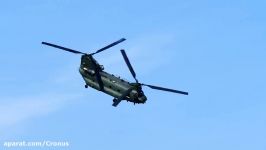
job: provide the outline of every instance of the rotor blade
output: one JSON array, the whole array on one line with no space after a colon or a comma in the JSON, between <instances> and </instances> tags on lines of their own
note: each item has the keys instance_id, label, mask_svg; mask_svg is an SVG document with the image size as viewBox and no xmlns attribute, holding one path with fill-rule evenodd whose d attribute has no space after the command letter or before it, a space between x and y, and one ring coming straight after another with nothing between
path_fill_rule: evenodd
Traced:
<instances>
[{"instance_id":1,"label":"rotor blade","mask_svg":"<svg viewBox=\"0 0 266 150\"><path fill-rule=\"evenodd\" d=\"M91 61L92 59L91 67L94 68L96 79L99 86L99 90L102 91L104 90L104 86L100 73L101 70L100 69L96 62L95 58L94 60L93 57L90 55L87 56L90 57Z\"/></svg>"},{"instance_id":2,"label":"rotor blade","mask_svg":"<svg viewBox=\"0 0 266 150\"><path fill-rule=\"evenodd\" d=\"M45 42L42 42L42 44L57 48L70 52L77 54L87 54L82 52L81 52L68 48L67 48L53 44Z\"/></svg>"},{"instance_id":3,"label":"rotor blade","mask_svg":"<svg viewBox=\"0 0 266 150\"><path fill-rule=\"evenodd\" d=\"M113 104L111 105L115 107L128 95L129 95L129 94L133 89L135 87L132 87L130 88L124 92L121 96L116 99L115 100Z\"/></svg>"},{"instance_id":4,"label":"rotor blade","mask_svg":"<svg viewBox=\"0 0 266 150\"><path fill-rule=\"evenodd\" d=\"M104 47L91 54L92 55L96 54L105 50L120 43L126 40L125 38L121 38L121 39Z\"/></svg>"},{"instance_id":5,"label":"rotor blade","mask_svg":"<svg viewBox=\"0 0 266 150\"><path fill-rule=\"evenodd\" d=\"M136 75L132 66L127 56L125 51L122 49L121 52L126 63L132 75L138 84L138 80L136 79Z\"/></svg>"},{"instance_id":6,"label":"rotor blade","mask_svg":"<svg viewBox=\"0 0 266 150\"><path fill-rule=\"evenodd\" d=\"M147 86L153 89L165 91L176 93L181 94L188 95L188 92L185 92L172 89L165 88L151 85L146 84L142 84L142 85Z\"/></svg>"},{"instance_id":7,"label":"rotor blade","mask_svg":"<svg viewBox=\"0 0 266 150\"><path fill-rule=\"evenodd\" d=\"M104 89L103 80L102 82L101 76L99 72L100 71L96 69L95 72L96 78L99 85L100 91L103 91Z\"/></svg>"}]
</instances>

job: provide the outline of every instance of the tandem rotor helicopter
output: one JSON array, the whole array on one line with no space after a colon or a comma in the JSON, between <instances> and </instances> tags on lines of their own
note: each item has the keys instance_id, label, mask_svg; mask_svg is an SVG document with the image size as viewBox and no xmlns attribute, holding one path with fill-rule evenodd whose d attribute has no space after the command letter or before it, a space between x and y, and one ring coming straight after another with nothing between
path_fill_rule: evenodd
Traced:
<instances>
[{"instance_id":1,"label":"tandem rotor helicopter","mask_svg":"<svg viewBox=\"0 0 266 150\"><path fill-rule=\"evenodd\" d=\"M116 107L122 100L127 100L125 101L131 102L135 104L143 104L146 102L147 98L142 90L142 86L146 86L154 89L181 94L188 95L188 92L185 92L167 88L141 83L137 80L135 71L134 71L132 66L125 52L122 48L121 53L132 75L136 82L132 82L132 83L104 71L104 67L97 62L93 57L93 55L97 54L126 40L125 38L121 38L121 39L102 48L98 50L93 53L86 53L53 44L45 42L42 42L42 44L67 51L76 54L81 54L81 63L79 69L79 71L85 82L85 88L90 87L114 97L112 106Z\"/></svg>"}]
</instances>

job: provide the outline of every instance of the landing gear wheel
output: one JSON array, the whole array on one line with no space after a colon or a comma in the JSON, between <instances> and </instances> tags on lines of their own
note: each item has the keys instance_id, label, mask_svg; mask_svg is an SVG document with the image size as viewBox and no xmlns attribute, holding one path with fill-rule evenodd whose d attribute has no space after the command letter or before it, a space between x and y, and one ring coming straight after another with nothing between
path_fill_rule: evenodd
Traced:
<instances>
[{"instance_id":1,"label":"landing gear wheel","mask_svg":"<svg viewBox=\"0 0 266 150\"><path fill-rule=\"evenodd\" d=\"M88 85L86 83L85 88L88 88Z\"/></svg>"},{"instance_id":2,"label":"landing gear wheel","mask_svg":"<svg viewBox=\"0 0 266 150\"><path fill-rule=\"evenodd\" d=\"M115 98L114 97L113 102L116 102L117 99Z\"/></svg>"}]
</instances>

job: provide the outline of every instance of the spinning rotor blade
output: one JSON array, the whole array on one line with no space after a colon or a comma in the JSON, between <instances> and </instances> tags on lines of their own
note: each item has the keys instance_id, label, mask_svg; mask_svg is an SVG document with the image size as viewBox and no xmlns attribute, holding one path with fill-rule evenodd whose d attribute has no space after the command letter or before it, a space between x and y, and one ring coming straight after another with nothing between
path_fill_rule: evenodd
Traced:
<instances>
[{"instance_id":1,"label":"spinning rotor blade","mask_svg":"<svg viewBox=\"0 0 266 150\"><path fill-rule=\"evenodd\" d=\"M42 44L57 48L70 52L77 54L87 54L82 52L81 52L68 48L67 48L53 44L45 42L42 42Z\"/></svg>"},{"instance_id":2,"label":"spinning rotor blade","mask_svg":"<svg viewBox=\"0 0 266 150\"><path fill-rule=\"evenodd\" d=\"M103 82L101 78L101 75L100 75L98 70L95 71L96 75L96 78L99 85L100 91L103 91L104 90L104 86Z\"/></svg>"},{"instance_id":3,"label":"spinning rotor blade","mask_svg":"<svg viewBox=\"0 0 266 150\"><path fill-rule=\"evenodd\" d=\"M120 43L126 40L125 38L121 38L121 39L104 47L91 54L92 55L96 54L105 50Z\"/></svg>"},{"instance_id":4,"label":"spinning rotor blade","mask_svg":"<svg viewBox=\"0 0 266 150\"><path fill-rule=\"evenodd\" d=\"M188 92L185 92L172 89L165 88L151 85L146 84L142 84L142 85L147 86L153 89L165 91L176 93L181 94L188 95Z\"/></svg>"},{"instance_id":5,"label":"spinning rotor blade","mask_svg":"<svg viewBox=\"0 0 266 150\"><path fill-rule=\"evenodd\" d=\"M127 56L125 51L122 49L121 52L126 63L132 75L138 84L138 80L136 78L136 73L135 73L133 68Z\"/></svg>"},{"instance_id":6,"label":"spinning rotor blade","mask_svg":"<svg viewBox=\"0 0 266 150\"><path fill-rule=\"evenodd\" d=\"M97 82L98 82L100 90L99 88L99 90L102 91L104 90L104 85L100 74L100 70L98 65L97 65L95 61L92 57L91 55L88 55L92 61L92 63L91 67L94 68L95 73Z\"/></svg>"}]
</instances>

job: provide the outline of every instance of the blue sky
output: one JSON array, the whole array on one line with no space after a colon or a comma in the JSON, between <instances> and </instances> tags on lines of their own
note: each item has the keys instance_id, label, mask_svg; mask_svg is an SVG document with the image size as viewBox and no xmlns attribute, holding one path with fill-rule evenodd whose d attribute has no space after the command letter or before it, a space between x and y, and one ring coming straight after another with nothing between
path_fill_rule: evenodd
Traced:
<instances>
[{"instance_id":1,"label":"blue sky","mask_svg":"<svg viewBox=\"0 0 266 150\"><path fill-rule=\"evenodd\" d=\"M0 132L1 148L4 141L17 141L21 140L30 141L46 140L57 141L69 141L70 146L62 149L73 149L77 150L92 149L114 149L119 150L130 149L209 150L239 149L244 150L254 149L259 150L266 150L266 113L265 109L266 73L265 67L266 14L265 8L266 2L258 0L252 1L231 1L227 0L219 1L172 0L158 1L105 1L93 2L78 0L43 0L35 1L31 0L19 1L12 1L1 2L0 11L1 22L0 27L1 38L0 73ZM189 96L178 95L144 88L145 93L149 98L145 105L134 105L130 103L123 102L116 108L112 107L112 97L91 89L84 89L84 82L78 72L80 56L41 45L42 40L87 52L91 52L123 37L128 40L94 57L105 66L105 70L133 81L119 51L122 48L126 49L139 80L148 84L153 84L190 92Z\"/></svg>"}]
</instances>

